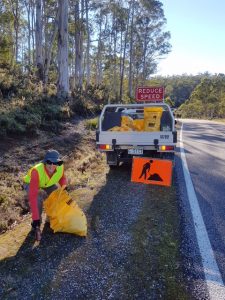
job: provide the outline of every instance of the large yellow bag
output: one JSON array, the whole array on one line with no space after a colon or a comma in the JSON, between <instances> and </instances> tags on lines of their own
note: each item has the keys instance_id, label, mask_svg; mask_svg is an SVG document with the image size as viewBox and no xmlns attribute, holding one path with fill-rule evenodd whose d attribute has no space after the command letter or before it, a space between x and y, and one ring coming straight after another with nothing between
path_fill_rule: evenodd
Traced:
<instances>
[{"instance_id":1,"label":"large yellow bag","mask_svg":"<svg viewBox=\"0 0 225 300\"><path fill-rule=\"evenodd\" d=\"M131 117L127 116L122 116L121 119L121 127L126 126L132 129L133 127L133 119Z\"/></svg>"},{"instance_id":2,"label":"large yellow bag","mask_svg":"<svg viewBox=\"0 0 225 300\"><path fill-rule=\"evenodd\" d=\"M50 226L54 232L65 232L79 235L80 236L87 236L87 222L86 217L75 201L70 196L65 190L61 189L57 189L50 194L48 198L44 202L44 208L46 213L50 220Z\"/></svg>"},{"instance_id":3,"label":"large yellow bag","mask_svg":"<svg viewBox=\"0 0 225 300\"><path fill-rule=\"evenodd\" d=\"M161 107L145 107L144 110L144 130L147 131L160 131L161 115L162 117L163 108Z\"/></svg>"}]
</instances>

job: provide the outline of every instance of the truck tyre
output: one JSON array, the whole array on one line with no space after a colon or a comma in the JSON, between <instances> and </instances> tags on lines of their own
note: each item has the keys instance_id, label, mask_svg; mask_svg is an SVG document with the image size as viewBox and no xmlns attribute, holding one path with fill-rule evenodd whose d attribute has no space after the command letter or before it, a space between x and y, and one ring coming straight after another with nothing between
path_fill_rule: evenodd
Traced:
<instances>
[{"instance_id":1,"label":"truck tyre","mask_svg":"<svg viewBox=\"0 0 225 300\"><path fill-rule=\"evenodd\" d=\"M109 151L111 152L106 152L107 164L109 165L110 169L111 169L115 168L119 166L119 162L118 158L117 153L113 151L114 152Z\"/></svg>"},{"instance_id":2,"label":"truck tyre","mask_svg":"<svg viewBox=\"0 0 225 300\"><path fill-rule=\"evenodd\" d=\"M119 164L115 165L109 165L110 170L114 170L118 168L119 166Z\"/></svg>"}]
</instances>

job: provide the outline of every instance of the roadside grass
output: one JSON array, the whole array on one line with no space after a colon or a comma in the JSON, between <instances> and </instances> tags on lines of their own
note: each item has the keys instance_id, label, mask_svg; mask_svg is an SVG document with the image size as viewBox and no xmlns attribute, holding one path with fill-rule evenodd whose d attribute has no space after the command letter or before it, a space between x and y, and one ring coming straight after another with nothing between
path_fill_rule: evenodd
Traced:
<instances>
[{"instance_id":1,"label":"roadside grass","mask_svg":"<svg viewBox=\"0 0 225 300\"><path fill-rule=\"evenodd\" d=\"M208 119L209 121L213 121L221 123L225 123L225 119L223 118L211 118L213 119ZM181 123L182 122L182 118L179 118L177 121L177 123ZM200 118L191 118L197 120L203 120Z\"/></svg>"},{"instance_id":2,"label":"roadside grass","mask_svg":"<svg viewBox=\"0 0 225 300\"><path fill-rule=\"evenodd\" d=\"M133 228L132 233L134 242L133 247L133 251L131 258L133 269L130 274L127 284L130 290L133 281L146 289L149 295L152 295L153 299L160 299L175 300L173 299L185 300L190 299L185 288L182 266L182 257L180 256L179 247L181 240L179 211L178 204L178 200L176 196L176 189L174 186L170 188L150 186L147 189L146 195L140 216Z\"/></svg>"},{"instance_id":3,"label":"roadside grass","mask_svg":"<svg viewBox=\"0 0 225 300\"><path fill-rule=\"evenodd\" d=\"M98 126L98 118L93 118L86 121L86 128L92 130L96 130Z\"/></svg>"},{"instance_id":4,"label":"roadside grass","mask_svg":"<svg viewBox=\"0 0 225 300\"><path fill-rule=\"evenodd\" d=\"M217 119L213 119L213 121L220 122L221 123L225 123L225 119L219 119L215 118Z\"/></svg>"}]
</instances>

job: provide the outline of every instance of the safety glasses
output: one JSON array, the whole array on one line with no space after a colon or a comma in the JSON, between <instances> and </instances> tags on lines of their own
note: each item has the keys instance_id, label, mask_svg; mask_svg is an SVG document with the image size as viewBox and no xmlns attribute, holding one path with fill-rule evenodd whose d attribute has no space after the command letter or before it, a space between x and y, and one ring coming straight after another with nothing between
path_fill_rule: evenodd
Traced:
<instances>
[{"instance_id":1,"label":"safety glasses","mask_svg":"<svg viewBox=\"0 0 225 300\"><path fill-rule=\"evenodd\" d=\"M46 164L50 165L61 166L63 163L63 161L55 162L53 162L49 160L48 161L47 159Z\"/></svg>"}]
</instances>

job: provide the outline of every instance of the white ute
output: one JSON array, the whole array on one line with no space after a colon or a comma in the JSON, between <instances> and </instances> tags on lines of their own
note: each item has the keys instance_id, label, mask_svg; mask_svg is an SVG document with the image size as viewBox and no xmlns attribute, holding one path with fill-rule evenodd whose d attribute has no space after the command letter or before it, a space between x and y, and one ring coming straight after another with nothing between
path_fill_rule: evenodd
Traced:
<instances>
[{"instance_id":1,"label":"white ute","mask_svg":"<svg viewBox=\"0 0 225 300\"><path fill-rule=\"evenodd\" d=\"M132 160L133 156L148 157L153 157L164 158L173 160L177 139L177 133L175 127L175 121L170 106L165 103L149 103L147 104L113 104L105 105L99 118L98 130L96 132L96 141L98 149L102 152L105 152L107 157L107 164L110 166L118 166L122 162Z\"/></svg>"}]
</instances>

